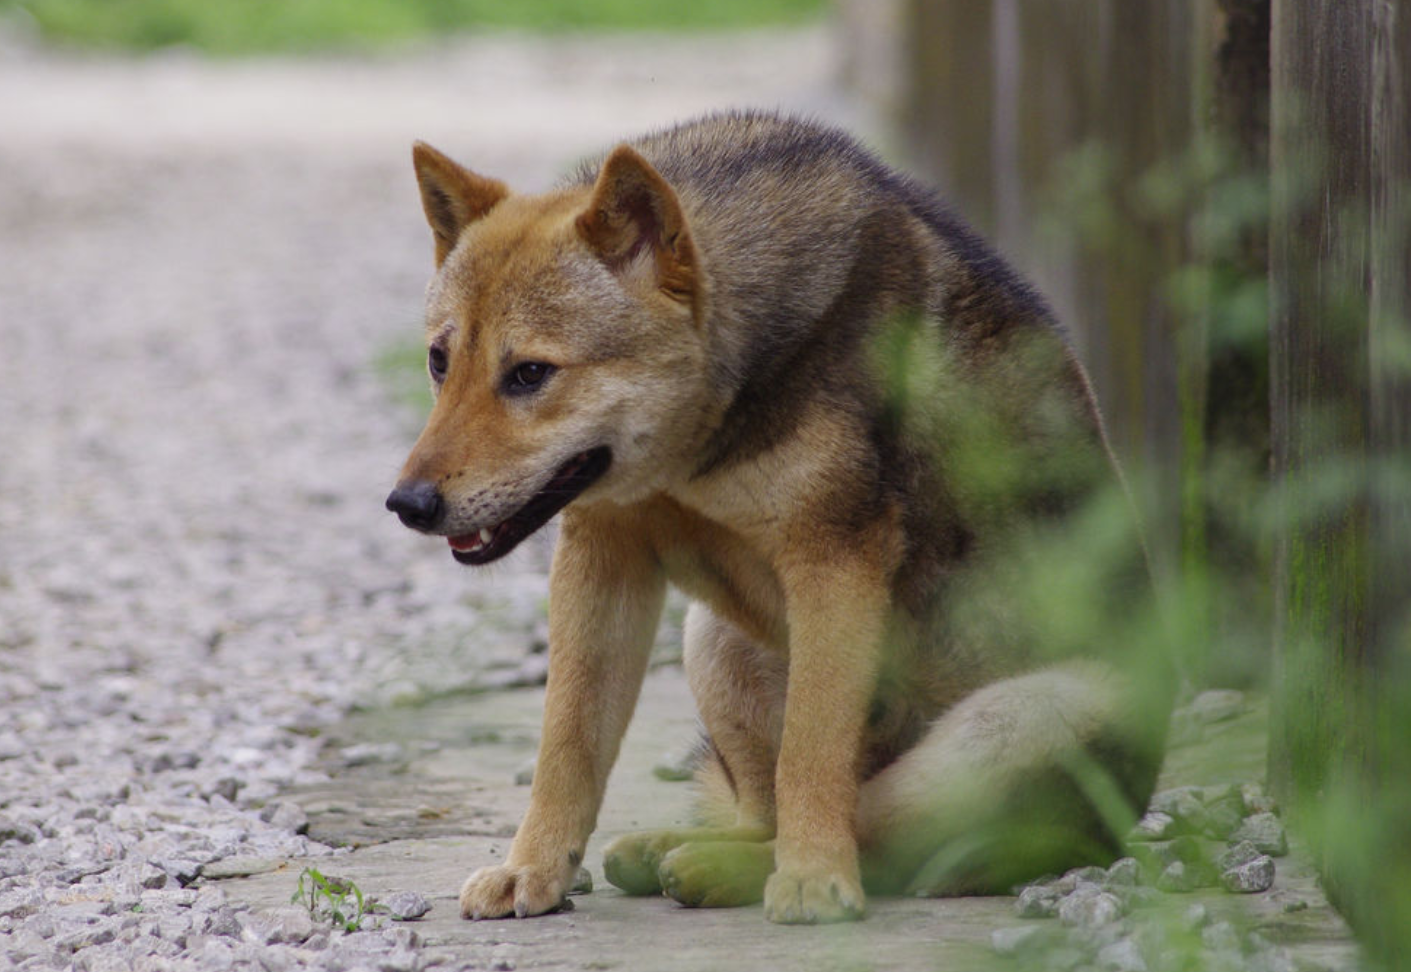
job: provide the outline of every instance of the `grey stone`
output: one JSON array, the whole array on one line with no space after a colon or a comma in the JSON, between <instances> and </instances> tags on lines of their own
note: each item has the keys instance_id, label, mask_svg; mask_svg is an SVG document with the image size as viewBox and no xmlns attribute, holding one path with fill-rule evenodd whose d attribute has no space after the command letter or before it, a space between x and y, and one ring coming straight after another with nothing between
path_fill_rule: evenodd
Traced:
<instances>
[{"instance_id":1,"label":"grey stone","mask_svg":"<svg viewBox=\"0 0 1411 972\"><path fill-rule=\"evenodd\" d=\"M340 752L340 757L345 766L354 767L379 763L396 763L406 760L406 752L400 744L393 742L385 743L365 743L344 747Z\"/></svg>"},{"instance_id":2,"label":"grey stone","mask_svg":"<svg viewBox=\"0 0 1411 972\"><path fill-rule=\"evenodd\" d=\"M1243 713L1247 708L1244 693L1237 690L1215 689L1200 693L1184 708L1198 724L1207 725L1229 720Z\"/></svg>"},{"instance_id":3,"label":"grey stone","mask_svg":"<svg viewBox=\"0 0 1411 972\"><path fill-rule=\"evenodd\" d=\"M490 954L489 967L496 972L513 972L517 968L518 954L518 947L508 943L495 945Z\"/></svg>"},{"instance_id":4,"label":"grey stone","mask_svg":"<svg viewBox=\"0 0 1411 972\"><path fill-rule=\"evenodd\" d=\"M1170 817L1172 822L1163 836L1202 833L1208 824L1208 814L1203 802L1201 788L1193 786L1187 786L1160 792L1152 796L1150 811Z\"/></svg>"},{"instance_id":5,"label":"grey stone","mask_svg":"<svg viewBox=\"0 0 1411 972\"><path fill-rule=\"evenodd\" d=\"M514 667L484 672L476 681L479 687L485 689L501 689L539 686L547 682L548 658L547 652L529 655Z\"/></svg>"},{"instance_id":6,"label":"grey stone","mask_svg":"<svg viewBox=\"0 0 1411 972\"><path fill-rule=\"evenodd\" d=\"M188 911L179 910L161 914L155 917L149 927L150 933L154 936L183 946L186 939L193 929L193 921Z\"/></svg>"},{"instance_id":7,"label":"grey stone","mask_svg":"<svg viewBox=\"0 0 1411 972\"><path fill-rule=\"evenodd\" d=\"M1116 921L1124 914L1121 900L1111 893L1093 888L1080 888L1062 899L1058 904L1057 916L1064 925L1085 928L1097 928Z\"/></svg>"},{"instance_id":8,"label":"grey stone","mask_svg":"<svg viewBox=\"0 0 1411 972\"><path fill-rule=\"evenodd\" d=\"M26 918L36 913L44 904L44 896L38 889L30 888L23 888L0 894L0 918Z\"/></svg>"},{"instance_id":9,"label":"grey stone","mask_svg":"<svg viewBox=\"0 0 1411 972\"><path fill-rule=\"evenodd\" d=\"M1110 887L1122 887L1133 886L1139 883L1141 876L1141 865L1135 857L1124 857L1114 862L1107 870L1105 884Z\"/></svg>"},{"instance_id":10,"label":"grey stone","mask_svg":"<svg viewBox=\"0 0 1411 972\"><path fill-rule=\"evenodd\" d=\"M30 844L35 842L41 835L38 828L7 815L0 814L0 844L13 841L23 844Z\"/></svg>"},{"instance_id":11,"label":"grey stone","mask_svg":"<svg viewBox=\"0 0 1411 972\"><path fill-rule=\"evenodd\" d=\"M1017 916L1023 918L1047 918L1056 916L1062 895L1056 888L1043 885L1033 885L1023 889L1016 900L1015 909Z\"/></svg>"},{"instance_id":12,"label":"grey stone","mask_svg":"<svg viewBox=\"0 0 1411 972\"><path fill-rule=\"evenodd\" d=\"M652 768L653 776L661 780L671 782L683 782L693 779L699 760L698 746L694 743L665 754Z\"/></svg>"},{"instance_id":13,"label":"grey stone","mask_svg":"<svg viewBox=\"0 0 1411 972\"><path fill-rule=\"evenodd\" d=\"M1240 937L1233 925L1226 921L1219 921L1206 926L1201 930L1201 938L1205 946L1213 951L1240 953L1241 949Z\"/></svg>"},{"instance_id":14,"label":"grey stone","mask_svg":"<svg viewBox=\"0 0 1411 972\"><path fill-rule=\"evenodd\" d=\"M1261 855L1261 851L1250 840L1243 840L1229 847L1215 857L1214 864L1222 872L1226 871L1253 860Z\"/></svg>"},{"instance_id":15,"label":"grey stone","mask_svg":"<svg viewBox=\"0 0 1411 972\"><path fill-rule=\"evenodd\" d=\"M1275 876L1275 865L1273 859L1267 855L1263 855L1224 871L1221 876L1221 884L1229 891L1236 893L1256 893L1267 891L1273 884Z\"/></svg>"},{"instance_id":16,"label":"grey stone","mask_svg":"<svg viewBox=\"0 0 1411 972\"><path fill-rule=\"evenodd\" d=\"M1285 856L1288 852L1288 847L1286 833L1282 823L1276 815L1271 812L1261 812L1248 817L1231 836L1232 842L1249 841L1262 853L1275 857Z\"/></svg>"},{"instance_id":17,"label":"grey stone","mask_svg":"<svg viewBox=\"0 0 1411 972\"><path fill-rule=\"evenodd\" d=\"M1148 966L1136 942L1130 938L1123 938L1101 948L1097 955L1097 964L1099 968L1108 972L1147 972Z\"/></svg>"},{"instance_id":18,"label":"grey stone","mask_svg":"<svg viewBox=\"0 0 1411 972\"><path fill-rule=\"evenodd\" d=\"M1207 908L1203 903L1198 902L1191 904L1182 914L1182 925L1191 930L1196 930L1204 927L1210 923L1211 919Z\"/></svg>"},{"instance_id":19,"label":"grey stone","mask_svg":"<svg viewBox=\"0 0 1411 972\"><path fill-rule=\"evenodd\" d=\"M1073 881L1075 888L1084 884L1089 884L1101 886L1105 884L1107 877L1106 869L1096 866L1090 865L1073 869L1065 873L1064 878Z\"/></svg>"},{"instance_id":20,"label":"grey stone","mask_svg":"<svg viewBox=\"0 0 1411 972\"><path fill-rule=\"evenodd\" d=\"M1172 816L1164 812L1152 810L1146 813L1128 835L1130 841L1147 842L1167 840L1176 833L1176 822Z\"/></svg>"},{"instance_id":21,"label":"grey stone","mask_svg":"<svg viewBox=\"0 0 1411 972\"><path fill-rule=\"evenodd\" d=\"M1198 788L1203 802L1207 807L1230 800L1238 801L1242 817L1247 814L1243 801L1244 784L1225 783L1205 786Z\"/></svg>"},{"instance_id":22,"label":"grey stone","mask_svg":"<svg viewBox=\"0 0 1411 972\"><path fill-rule=\"evenodd\" d=\"M195 859L180 857L153 859L151 863L165 872L171 879L184 886L193 883L200 874L203 862Z\"/></svg>"},{"instance_id":23,"label":"grey stone","mask_svg":"<svg viewBox=\"0 0 1411 972\"><path fill-rule=\"evenodd\" d=\"M1269 813L1277 811L1277 804L1264 790L1263 786L1255 781L1243 784L1240 788L1241 799L1245 809L1246 814Z\"/></svg>"},{"instance_id":24,"label":"grey stone","mask_svg":"<svg viewBox=\"0 0 1411 972\"><path fill-rule=\"evenodd\" d=\"M379 899L379 903L385 908L394 921L411 921L421 918L429 912L432 907L425 897L415 891L399 891Z\"/></svg>"},{"instance_id":25,"label":"grey stone","mask_svg":"<svg viewBox=\"0 0 1411 972\"><path fill-rule=\"evenodd\" d=\"M579 895L592 893L594 886L592 874L586 867L579 867L568 893L570 894Z\"/></svg>"},{"instance_id":26,"label":"grey stone","mask_svg":"<svg viewBox=\"0 0 1411 972\"><path fill-rule=\"evenodd\" d=\"M117 923L113 921L97 921L81 926L74 930L61 933L56 938L55 945L58 950L64 952L74 952L113 941L118 931Z\"/></svg>"},{"instance_id":27,"label":"grey stone","mask_svg":"<svg viewBox=\"0 0 1411 972\"><path fill-rule=\"evenodd\" d=\"M1202 861L1206 855L1204 849L1198 841L1190 837L1180 837L1172 840L1143 843L1134 843L1127 848L1146 870L1154 874L1159 874L1174 862L1191 863Z\"/></svg>"},{"instance_id":28,"label":"grey stone","mask_svg":"<svg viewBox=\"0 0 1411 972\"><path fill-rule=\"evenodd\" d=\"M218 880L249 876L277 870L286 863L283 858L276 859L252 856L234 856L201 865L199 869L200 876L208 880Z\"/></svg>"},{"instance_id":29,"label":"grey stone","mask_svg":"<svg viewBox=\"0 0 1411 972\"><path fill-rule=\"evenodd\" d=\"M1206 818L1204 833L1216 839L1226 839L1240 826L1244 819L1244 809L1242 801L1236 796L1207 804L1205 808Z\"/></svg>"},{"instance_id":30,"label":"grey stone","mask_svg":"<svg viewBox=\"0 0 1411 972\"><path fill-rule=\"evenodd\" d=\"M6 939L5 953L14 959L21 961L33 959L49 959L56 953L50 940L52 936L43 936L29 929L23 928L9 934ZM52 968L61 964L51 961L34 966Z\"/></svg>"},{"instance_id":31,"label":"grey stone","mask_svg":"<svg viewBox=\"0 0 1411 972\"><path fill-rule=\"evenodd\" d=\"M260 813L260 819L275 828L297 834L305 834L309 826L309 819L305 810L297 804L285 801L278 801L263 808Z\"/></svg>"},{"instance_id":32,"label":"grey stone","mask_svg":"<svg viewBox=\"0 0 1411 972\"><path fill-rule=\"evenodd\" d=\"M1164 896L1155 888L1143 885L1130 886L1114 885L1110 889L1123 903L1127 911L1144 908L1153 907L1162 903Z\"/></svg>"},{"instance_id":33,"label":"grey stone","mask_svg":"<svg viewBox=\"0 0 1411 972\"><path fill-rule=\"evenodd\" d=\"M126 862L114 871L114 875L124 888L140 895L143 891L158 890L164 888L169 884L171 879L167 872L145 861Z\"/></svg>"},{"instance_id":34,"label":"grey stone","mask_svg":"<svg viewBox=\"0 0 1411 972\"><path fill-rule=\"evenodd\" d=\"M241 937L245 942L256 945L301 944L311 937L315 930L315 923L306 908L287 907L246 914L240 917Z\"/></svg>"},{"instance_id":35,"label":"grey stone","mask_svg":"<svg viewBox=\"0 0 1411 972\"><path fill-rule=\"evenodd\" d=\"M205 935L237 938L243 935L243 927L239 917L232 909L223 907L210 913L203 924L202 930Z\"/></svg>"},{"instance_id":36,"label":"grey stone","mask_svg":"<svg viewBox=\"0 0 1411 972\"><path fill-rule=\"evenodd\" d=\"M536 765L535 759L531 757L528 761L516 770L514 777L515 784L519 786L528 786L532 784Z\"/></svg>"},{"instance_id":37,"label":"grey stone","mask_svg":"<svg viewBox=\"0 0 1411 972\"><path fill-rule=\"evenodd\" d=\"M236 959L235 947L228 939L216 937L209 937L202 940L200 951L194 954L199 965L203 970L212 970L212 972L223 972L234 967Z\"/></svg>"}]
</instances>

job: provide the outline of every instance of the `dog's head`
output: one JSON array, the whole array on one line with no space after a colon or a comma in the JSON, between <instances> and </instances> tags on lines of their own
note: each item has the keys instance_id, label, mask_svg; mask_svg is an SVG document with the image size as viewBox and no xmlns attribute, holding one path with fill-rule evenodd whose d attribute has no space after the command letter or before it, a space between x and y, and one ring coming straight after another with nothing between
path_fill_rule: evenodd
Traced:
<instances>
[{"instance_id":1,"label":"dog's head","mask_svg":"<svg viewBox=\"0 0 1411 972\"><path fill-rule=\"evenodd\" d=\"M515 195L503 183L472 173L425 144L416 144L413 157L425 212L434 236L436 272L428 289L426 314L427 364L435 395L434 408L386 504L411 528L448 537L455 559L476 565L498 559L578 497L626 502L648 494L674 475L700 430L706 397L703 269L681 205L670 185L635 150L622 145L606 159L593 185L533 196Z\"/></svg>"}]
</instances>

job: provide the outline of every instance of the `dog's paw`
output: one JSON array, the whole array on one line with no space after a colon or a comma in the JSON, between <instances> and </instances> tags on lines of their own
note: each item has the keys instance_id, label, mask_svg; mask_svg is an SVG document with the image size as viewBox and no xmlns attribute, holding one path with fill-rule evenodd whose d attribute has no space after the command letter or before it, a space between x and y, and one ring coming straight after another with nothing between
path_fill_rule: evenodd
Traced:
<instances>
[{"instance_id":1,"label":"dog's paw","mask_svg":"<svg viewBox=\"0 0 1411 972\"><path fill-rule=\"evenodd\" d=\"M663 891L658 872L663 858L683 841L682 835L673 831L653 831L622 836L611 842L604 850L604 873L609 882L629 895L652 895Z\"/></svg>"},{"instance_id":2,"label":"dog's paw","mask_svg":"<svg viewBox=\"0 0 1411 972\"><path fill-rule=\"evenodd\" d=\"M766 882L774 865L772 844L757 842L723 841L686 843L672 850L662 859L658 874L665 895L688 907L734 907L757 903L762 899Z\"/></svg>"},{"instance_id":3,"label":"dog's paw","mask_svg":"<svg viewBox=\"0 0 1411 972\"><path fill-rule=\"evenodd\" d=\"M535 916L572 907L566 896L566 883L560 873L533 866L514 866L506 864L482 868L471 874L461 889L459 901L462 918L475 920L495 918Z\"/></svg>"},{"instance_id":4,"label":"dog's paw","mask_svg":"<svg viewBox=\"0 0 1411 972\"><path fill-rule=\"evenodd\" d=\"M770 876L764 890L764 906L766 918L772 922L784 924L809 924L828 923L861 919L865 913L865 896L858 875L841 870L782 868Z\"/></svg>"}]
</instances>

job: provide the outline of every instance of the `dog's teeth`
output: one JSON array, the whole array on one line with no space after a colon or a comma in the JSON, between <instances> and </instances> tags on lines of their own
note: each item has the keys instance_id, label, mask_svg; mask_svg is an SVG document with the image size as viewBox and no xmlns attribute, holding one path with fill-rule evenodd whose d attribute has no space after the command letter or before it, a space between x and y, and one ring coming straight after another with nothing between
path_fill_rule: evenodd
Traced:
<instances>
[{"instance_id":1,"label":"dog's teeth","mask_svg":"<svg viewBox=\"0 0 1411 972\"><path fill-rule=\"evenodd\" d=\"M491 541L493 537L492 532L488 529L481 529L479 532L479 538L482 545L488 545Z\"/></svg>"}]
</instances>

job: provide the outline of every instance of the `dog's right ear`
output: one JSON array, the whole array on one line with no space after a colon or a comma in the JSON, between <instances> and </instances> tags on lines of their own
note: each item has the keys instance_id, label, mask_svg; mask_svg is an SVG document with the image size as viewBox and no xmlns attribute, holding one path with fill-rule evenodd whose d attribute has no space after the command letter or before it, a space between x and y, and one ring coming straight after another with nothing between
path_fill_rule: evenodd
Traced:
<instances>
[{"instance_id":1,"label":"dog's right ear","mask_svg":"<svg viewBox=\"0 0 1411 972\"><path fill-rule=\"evenodd\" d=\"M413 162L426 217L433 232L435 243L435 262L438 269L455 245L463 229L471 223L484 217L496 204L509 195L509 188L500 181L480 176L459 165L442 153L423 142L417 141L413 147Z\"/></svg>"}]
</instances>

